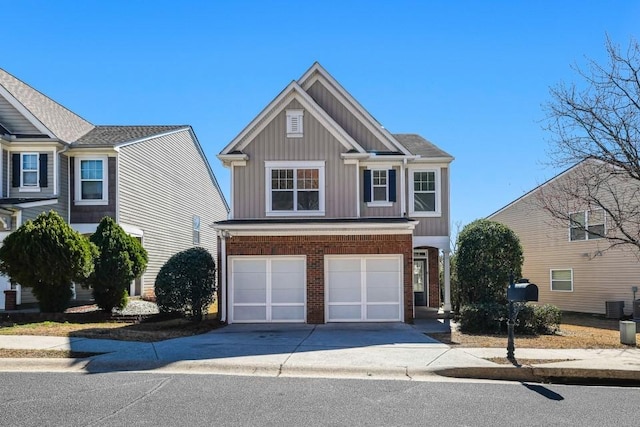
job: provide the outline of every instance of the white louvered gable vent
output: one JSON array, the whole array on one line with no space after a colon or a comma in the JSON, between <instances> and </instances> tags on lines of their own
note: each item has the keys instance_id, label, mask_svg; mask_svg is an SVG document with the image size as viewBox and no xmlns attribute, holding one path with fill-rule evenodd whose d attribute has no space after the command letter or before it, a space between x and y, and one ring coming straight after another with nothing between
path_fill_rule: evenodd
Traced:
<instances>
[{"instance_id":1,"label":"white louvered gable vent","mask_svg":"<svg viewBox=\"0 0 640 427\"><path fill-rule=\"evenodd\" d=\"M286 113L287 137L303 137L303 110L287 110Z\"/></svg>"}]
</instances>

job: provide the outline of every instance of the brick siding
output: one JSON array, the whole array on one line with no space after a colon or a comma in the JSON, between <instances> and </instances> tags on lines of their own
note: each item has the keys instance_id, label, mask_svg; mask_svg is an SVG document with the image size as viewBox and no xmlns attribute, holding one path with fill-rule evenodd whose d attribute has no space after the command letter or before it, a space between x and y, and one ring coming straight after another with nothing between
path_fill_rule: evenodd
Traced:
<instances>
[{"instance_id":1,"label":"brick siding","mask_svg":"<svg viewBox=\"0 0 640 427\"><path fill-rule=\"evenodd\" d=\"M325 322L324 256L354 254L362 255L375 254L403 254L404 266L404 319L408 324L413 322L412 256L413 254L412 237L409 233L395 235L340 235L318 236L235 236L226 240L227 246L226 250L227 256L242 255L274 256L281 255L306 255L307 263L307 323L320 324Z\"/></svg>"}]
</instances>

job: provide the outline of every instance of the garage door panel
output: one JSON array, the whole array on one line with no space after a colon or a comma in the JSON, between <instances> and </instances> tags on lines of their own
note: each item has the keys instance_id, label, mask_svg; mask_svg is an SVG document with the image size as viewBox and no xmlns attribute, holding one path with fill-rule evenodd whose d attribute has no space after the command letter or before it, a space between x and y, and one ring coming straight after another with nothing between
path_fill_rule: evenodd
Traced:
<instances>
[{"instance_id":1,"label":"garage door panel","mask_svg":"<svg viewBox=\"0 0 640 427\"><path fill-rule=\"evenodd\" d=\"M304 289L291 287L290 288L272 289L272 303L297 303L304 304L305 293Z\"/></svg>"},{"instance_id":2,"label":"garage door panel","mask_svg":"<svg viewBox=\"0 0 640 427\"><path fill-rule=\"evenodd\" d=\"M399 319L400 316L399 305L383 305L369 304L366 309L367 315L367 320L378 320L382 321L395 320Z\"/></svg>"},{"instance_id":3,"label":"garage door panel","mask_svg":"<svg viewBox=\"0 0 640 427\"><path fill-rule=\"evenodd\" d=\"M234 314L234 321L247 321L264 322L266 319L266 306L235 306L233 316Z\"/></svg>"},{"instance_id":4,"label":"garage door panel","mask_svg":"<svg viewBox=\"0 0 640 427\"><path fill-rule=\"evenodd\" d=\"M399 273L400 267L398 259L390 258L380 258L374 259L370 258L370 259L365 260L367 272L392 272Z\"/></svg>"},{"instance_id":5,"label":"garage door panel","mask_svg":"<svg viewBox=\"0 0 640 427\"><path fill-rule=\"evenodd\" d=\"M304 319L304 306L284 306L280 307L276 306L272 306L272 321L294 321Z\"/></svg>"},{"instance_id":6,"label":"garage door panel","mask_svg":"<svg viewBox=\"0 0 640 427\"><path fill-rule=\"evenodd\" d=\"M233 322L305 321L305 293L306 285L305 281L306 263L304 258L288 258L266 257L254 258L249 256L232 258L231 265Z\"/></svg>"},{"instance_id":7,"label":"garage door panel","mask_svg":"<svg viewBox=\"0 0 640 427\"><path fill-rule=\"evenodd\" d=\"M362 316L361 315L361 305L360 304L356 305L349 305L329 306L329 319L336 320L351 321L360 321Z\"/></svg>"},{"instance_id":8,"label":"garage door panel","mask_svg":"<svg viewBox=\"0 0 640 427\"><path fill-rule=\"evenodd\" d=\"M327 321L401 321L402 285L402 257L393 255L387 256L363 255L341 258L329 258L326 263L327 287Z\"/></svg>"},{"instance_id":9,"label":"garage door panel","mask_svg":"<svg viewBox=\"0 0 640 427\"><path fill-rule=\"evenodd\" d=\"M400 303L399 293L397 288L383 287L379 287L375 288L371 287L367 287L367 302L370 303Z\"/></svg>"}]
</instances>

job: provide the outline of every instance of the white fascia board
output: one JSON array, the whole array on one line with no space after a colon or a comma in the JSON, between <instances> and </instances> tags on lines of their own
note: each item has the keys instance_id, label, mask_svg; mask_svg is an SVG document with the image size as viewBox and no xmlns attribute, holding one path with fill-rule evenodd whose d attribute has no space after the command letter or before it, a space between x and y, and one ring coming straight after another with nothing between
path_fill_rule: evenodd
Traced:
<instances>
[{"instance_id":1,"label":"white fascia board","mask_svg":"<svg viewBox=\"0 0 640 427\"><path fill-rule=\"evenodd\" d=\"M300 102L303 108L311 114L347 149L354 149L362 153L366 151L341 127L294 81L293 81L255 118L250 123L236 138L221 151L220 155L226 155L235 150L241 150L249 144L252 140L251 135L257 134L265 128L277 114L284 110L289 103L294 99Z\"/></svg>"},{"instance_id":2,"label":"white fascia board","mask_svg":"<svg viewBox=\"0 0 640 427\"><path fill-rule=\"evenodd\" d=\"M443 163L443 162L447 164L451 163L454 159L453 157L439 157L435 158L431 157L427 157L415 156L415 157L409 160L409 162L416 164L421 164L430 163L432 164Z\"/></svg>"},{"instance_id":3,"label":"white fascia board","mask_svg":"<svg viewBox=\"0 0 640 427\"><path fill-rule=\"evenodd\" d=\"M99 224L97 223L70 223L70 227L81 234L94 234ZM144 233L143 230L135 226L130 225L126 224L119 224L124 231L128 234L135 237L143 237Z\"/></svg>"},{"instance_id":4,"label":"white fascia board","mask_svg":"<svg viewBox=\"0 0 640 427\"><path fill-rule=\"evenodd\" d=\"M450 236L417 236L413 235L413 246L414 248L418 247L429 246L448 251L450 251Z\"/></svg>"},{"instance_id":5,"label":"white fascia board","mask_svg":"<svg viewBox=\"0 0 640 427\"><path fill-rule=\"evenodd\" d=\"M401 144L379 123L373 117L370 113L337 82L317 61L298 81L305 91L309 89L318 80L320 75L328 82L324 86L355 116L358 117L368 130L378 137L383 144L388 148L393 151L397 150L402 152L406 155L412 154Z\"/></svg>"},{"instance_id":6,"label":"white fascia board","mask_svg":"<svg viewBox=\"0 0 640 427\"><path fill-rule=\"evenodd\" d=\"M11 145L3 147L5 149L9 152L24 152L28 151L33 152L52 152L56 150L59 146L58 144L54 145L28 145L30 144L22 145L17 145L11 144Z\"/></svg>"},{"instance_id":7,"label":"white fascia board","mask_svg":"<svg viewBox=\"0 0 640 427\"><path fill-rule=\"evenodd\" d=\"M121 143L114 145L114 148L119 148L124 147L135 144L154 139L181 132L190 130L190 127L186 126L184 127L156 134L142 138Z\"/></svg>"},{"instance_id":8,"label":"white fascia board","mask_svg":"<svg viewBox=\"0 0 640 427\"><path fill-rule=\"evenodd\" d=\"M443 169L449 168L450 165L447 163L442 163L434 162L432 163L424 162L422 163L411 163L407 165L407 169L411 171L414 170L434 169L445 168Z\"/></svg>"},{"instance_id":9,"label":"white fascia board","mask_svg":"<svg viewBox=\"0 0 640 427\"><path fill-rule=\"evenodd\" d=\"M85 156L98 156L117 157L119 151L114 147L100 147L88 148L90 147L74 148L73 147L65 151L65 153L68 157Z\"/></svg>"},{"instance_id":10,"label":"white fascia board","mask_svg":"<svg viewBox=\"0 0 640 427\"><path fill-rule=\"evenodd\" d=\"M541 184L537 186L528 192L496 211L486 217L486 219L490 219L494 216L502 212L508 208L521 201L533 194L540 189L548 185L567 174L579 166L586 162L590 161L590 159L586 159L572 166ZM596 160L591 159L592 162Z\"/></svg>"},{"instance_id":11,"label":"white fascia board","mask_svg":"<svg viewBox=\"0 0 640 427\"><path fill-rule=\"evenodd\" d=\"M20 208L27 208L43 206L56 204L58 203L58 199L56 198L54 199L45 200L30 202L22 203L17 206Z\"/></svg>"},{"instance_id":12,"label":"white fascia board","mask_svg":"<svg viewBox=\"0 0 640 427\"><path fill-rule=\"evenodd\" d=\"M280 224L245 224L221 225L213 224L213 228L221 232L225 231L232 235L269 235L273 236L296 235L357 235L380 234L412 234L415 227L419 222L414 220L398 224L347 223L323 223L319 224L311 223L306 224L302 223Z\"/></svg>"},{"instance_id":13,"label":"white fascia board","mask_svg":"<svg viewBox=\"0 0 640 427\"><path fill-rule=\"evenodd\" d=\"M29 110L10 93L4 86L0 85L0 96L2 96L35 127L43 134L49 135L50 137L54 138L57 136L49 129Z\"/></svg>"}]
</instances>

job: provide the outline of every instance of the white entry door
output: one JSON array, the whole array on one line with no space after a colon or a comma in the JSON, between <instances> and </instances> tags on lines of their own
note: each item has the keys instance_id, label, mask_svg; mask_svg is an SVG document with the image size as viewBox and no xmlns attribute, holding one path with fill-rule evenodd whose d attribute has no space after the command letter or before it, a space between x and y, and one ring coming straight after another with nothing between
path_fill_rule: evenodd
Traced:
<instances>
[{"instance_id":1,"label":"white entry door","mask_svg":"<svg viewBox=\"0 0 640 427\"><path fill-rule=\"evenodd\" d=\"M306 311L306 264L305 257L293 257L279 256L269 257L238 256L229 258L231 282L231 323L295 322L304 322Z\"/></svg>"},{"instance_id":2,"label":"white entry door","mask_svg":"<svg viewBox=\"0 0 640 427\"><path fill-rule=\"evenodd\" d=\"M402 255L368 256L325 256L325 277L327 294L326 299L326 319L330 322L389 321L401 321L403 316L402 309L402 291L403 287L402 272Z\"/></svg>"}]
</instances>

